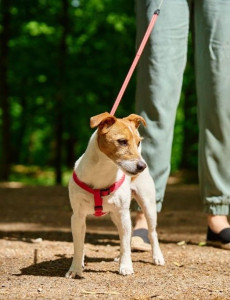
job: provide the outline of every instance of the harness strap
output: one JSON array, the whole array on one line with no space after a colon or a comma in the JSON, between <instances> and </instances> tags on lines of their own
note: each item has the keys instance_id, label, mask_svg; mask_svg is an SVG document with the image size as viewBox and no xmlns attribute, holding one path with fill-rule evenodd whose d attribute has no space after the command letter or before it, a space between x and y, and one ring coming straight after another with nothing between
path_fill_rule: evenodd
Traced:
<instances>
[{"instance_id":1,"label":"harness strap","mask_svg":"<svg viewBox=\"0 0 230 300\"><path fill-rule=\"evenodd\" d=\"M83 182L78 178L76 173L74 171L73 173L73 178L76 184L86 191L94 195L94 208L95 212L94 215L97 216L102 216L106 214L106 212L103 212L103 198L101 197L111 195L109 194L115 191L121 186L125 179L125 174L123 175L121 179L116 182L108 188L104 189L93 189Z\"/></svg>"}]
</instances>

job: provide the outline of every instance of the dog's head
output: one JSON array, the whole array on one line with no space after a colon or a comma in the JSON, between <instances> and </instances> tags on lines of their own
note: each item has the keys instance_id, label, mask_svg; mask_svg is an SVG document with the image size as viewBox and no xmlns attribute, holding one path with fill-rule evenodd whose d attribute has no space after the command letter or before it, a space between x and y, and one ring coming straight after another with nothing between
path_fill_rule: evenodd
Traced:
<instances>
[{"instance_id":1,"label":"dog's head","mask_svg":"<svg viewBox=\"0 0 230 300\"><path fill-rule=\"evenodd\" d=\"M95 116L90 119L90 124L91 128L98 127L98 145L100 150L105 154L128 175L135 175L143 171L146 167L146 163L142 160L140 152L140 143L142 138L140 136L137 129L141 123L146 126L146 122L142 117L135 114L132 114L125 118L120 119L113 116L106 112Z\"/></svg>"}]
</instances>

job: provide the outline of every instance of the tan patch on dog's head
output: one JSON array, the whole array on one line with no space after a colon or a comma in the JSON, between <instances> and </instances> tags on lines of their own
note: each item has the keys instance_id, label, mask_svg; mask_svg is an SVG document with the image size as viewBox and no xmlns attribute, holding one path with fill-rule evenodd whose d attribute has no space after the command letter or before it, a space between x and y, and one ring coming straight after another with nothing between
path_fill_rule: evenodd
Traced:
<instances>
[{"instance_id":1,"label":"tan patch on dog's head","mask_svg":"<svg viewBox=\"0 0 230 300\"><path fill-rule=\"evenodd\" d=\"M139 161L139 168L141 159L140 153L138 149L141 139L137 129L142 122L146 126L145 120L141 117L137 115L133 114L123 119L119 119L107 113L102 114L98 115L91 118L91 127L98 127L98 145L100 150L109 157L112 161L120 166L125 171L136 174L135 166Z\"/></svg>"}]
</instances>

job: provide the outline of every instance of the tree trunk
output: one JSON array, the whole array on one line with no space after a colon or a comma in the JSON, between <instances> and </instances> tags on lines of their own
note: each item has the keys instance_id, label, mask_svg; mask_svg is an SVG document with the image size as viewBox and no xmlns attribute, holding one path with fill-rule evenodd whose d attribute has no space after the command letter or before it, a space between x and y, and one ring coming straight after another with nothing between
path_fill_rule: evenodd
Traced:
<instances>
[{"instance_id":1,"label":"tree trunk","mask_svg":"<svg viewBox=\"0 0 230 300\"><path fill-rule=\"evenodd\" d=\"M60 22L62 29L62 33L60 41L59 49L58 72L58 89L56 97L56 151L55 160L56 180L56 184L62 184L62 156L63 134L63 110L64 88L65 83L66 63L67 52L66 41L68 29L68 0L62 0L62 13Z\"/></svg>"},{"instance_id":2,"label":"tree trunk","mask_svg":"<svg viewBox=\"0 0 230 300\"><path fill-rule=\"evenodd\" d=\"M4 180L4 181L8 180L10 172L11 157L10 152L11 154L10 137L10 115L9 90L7 77L8 63L9 49L8 44L10 37L10 0L1 0L2 22L2 31L0 35L0 95L0 103L2 111L2 134L1 132L2 138L2 153L0 161L1 164L0 169L0 180Z\"/></svg>"},{"instance_id":3,"label":"tree trunk","mask_svg":"<svg viewBox=\"0 0 230 300\"><path fill-rule=\"evenodd\" d=\"M74 149L75 147L76 139L73 137L69 137L66 141L66 146L65 144L66 150L66 165L71 168L73 168L73 165L76 158Z\"/></svg>"}]
</instances>

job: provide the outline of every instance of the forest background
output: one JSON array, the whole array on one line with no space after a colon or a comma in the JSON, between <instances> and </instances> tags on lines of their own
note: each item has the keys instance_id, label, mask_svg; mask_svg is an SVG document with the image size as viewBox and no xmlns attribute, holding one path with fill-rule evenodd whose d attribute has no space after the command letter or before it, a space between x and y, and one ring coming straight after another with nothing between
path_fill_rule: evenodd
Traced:
<instances>
[{"instance_id":1,"label":"forest background","mask_svg":"<svg viewBox=\"0 0 230 300\"><path fill-rule=\"evenodd\" d=\"M111 110L112 106L135 55L135 34L136 30L134 1L110 0L1 0L0 5L0 164L0 181L20 181L31 184L66 184L75 161L84 151L92 131L89 126L89 118L99 113ZM184 77L182 93L176 119L171 165L172 173L181 170L188 170L196 173L197 165L198 134L192 39L192 34L190 31L188 45L188 59ZM135 72L116 114L122 117L134 112L135 92Z\"/></svg>"}]
</instances>

